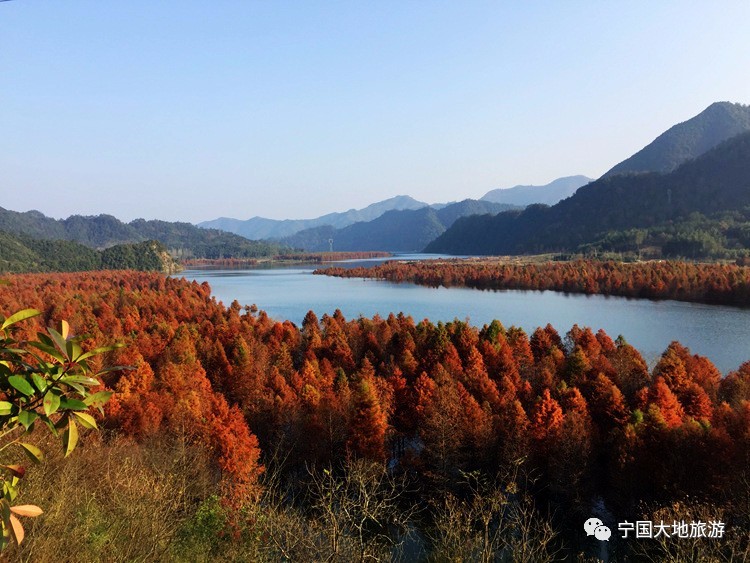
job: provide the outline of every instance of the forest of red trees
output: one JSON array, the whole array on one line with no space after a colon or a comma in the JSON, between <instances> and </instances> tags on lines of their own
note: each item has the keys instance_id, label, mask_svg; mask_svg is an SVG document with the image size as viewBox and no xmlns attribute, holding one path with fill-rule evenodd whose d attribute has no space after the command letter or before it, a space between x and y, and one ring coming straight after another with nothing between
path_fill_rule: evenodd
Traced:
<instances>
[{"instance_id":1,"label":"forest of red trees","mask_svg":"<svg viewBox=\"0 0 750 563\"><path fill-rule=\"evenodd\" d=\"M515 263L453 259L436 261L431 260L403 262L393 261L371 268L346 268L336 267L316 270L316 274L344 277L358 277L383 279L394 282L409 282L433 287L442 286L457 286L493 290L515 289L526 290L549 290L573 293L611 295L638 298L663 299L745 306L750 305L750 267L726 264L702 264L680 261L658 261L631 263L585 260L522 264Z\"/></svg>"},{"instance_id":2,"label":"forest of red trees","mask_svg":"<svg viewBox=\"0 0 750 563\"><path fill-rule=\"evenodd\" d=\"M651 371L637 350L623 339L575 326L562 336L550 324L529 334L496 321L479 329L459 321L435 324L401 315L346 320L339 311L318 318L310 311L300 327L289 321L279 322L236 302L227 307L213 299L208 284L137 272L95 272L70 274L14 275L0 289L0 310L4 315L29 306L44 311L28 332L67 318L75 334L87 334L89 345L122 342L125 348L106 357L107 363L132 367L109 375L103 384L117 393L106 407L104 426L141 439L178 429L209 450L226 485L227 497L238 503L257 494L269 465L290 479L308 467L331 467L349 458L380 461L410 476L413 495L424 504L442 491L469 494L458 485L462 476L475 471L489 479L518 464L529 477L524 487L544 514L549 514L567 542L574 544L594 499L600 499L619 520L637 520L645 511L689 498L720 507L729 528L748 530L748 468L750 464L750 361L724 378L711 362L673 341ZM744 269L657 264L644 271L644 281L620 280L633 291L664 283L658 273L670 268L686 281L687 293L705 272L723 272L711 279L713 288L737 288ZM551 272L585 271L597 285L620 276L621 266L578 263L549 266ZM529 285L537 284L536 268L486 269L490 286L525 271ZM441 283L466 282L468 269L446 267ZM387 265L379 272L401 272L400 266ZM418 264L407 266L420 275L428 273Z\"/></svg>"}]
</instances>

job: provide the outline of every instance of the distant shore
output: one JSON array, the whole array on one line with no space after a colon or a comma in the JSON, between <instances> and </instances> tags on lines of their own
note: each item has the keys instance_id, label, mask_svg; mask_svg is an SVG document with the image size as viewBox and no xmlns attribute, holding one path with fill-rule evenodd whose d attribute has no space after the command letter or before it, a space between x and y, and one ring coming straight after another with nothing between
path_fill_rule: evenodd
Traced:
<instances>
[{"instance_id":1,"label":"distant shore","mask_svg":"<svg viewBox=\"0 0 750 563\"><path fill-rule=\"evenodd\" d=\"M277 255L271 257L251 258L192 259L181 260L181 264L185 268L218 267L229 267L233 268L255 266L263 264L301 264L334 262L346 260L360 260L391 257L392 253L379 251L357 251L353 252L334 252L300 253Z\"/></svg>"}]
</instances>

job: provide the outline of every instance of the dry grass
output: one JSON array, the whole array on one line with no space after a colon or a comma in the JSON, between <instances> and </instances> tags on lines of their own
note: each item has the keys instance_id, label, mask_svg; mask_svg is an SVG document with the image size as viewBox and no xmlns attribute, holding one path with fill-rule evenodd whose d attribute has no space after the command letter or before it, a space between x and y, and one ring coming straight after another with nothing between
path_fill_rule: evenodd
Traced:
<instances>
[{"instance_id":1,"label":"dry grass","mask_svg":"<svg viewBox=\"0 0 750 563\"><path fill-rule=\"evenodd\" d=\"M178 439L140 444L121 437L104 438L92 432L69 459L63 459L57 443L47 439L40 445L48 456L43 464L29 467L15 504L37 504L46 511L38 519L24 521L27 535L21 547L11 546L4 555L10 561L152 561L175 560L173 549L180 533L202 502L218 491L217 479L209 470L210 465L201 452Z\"/></svg>"}]
</instances>

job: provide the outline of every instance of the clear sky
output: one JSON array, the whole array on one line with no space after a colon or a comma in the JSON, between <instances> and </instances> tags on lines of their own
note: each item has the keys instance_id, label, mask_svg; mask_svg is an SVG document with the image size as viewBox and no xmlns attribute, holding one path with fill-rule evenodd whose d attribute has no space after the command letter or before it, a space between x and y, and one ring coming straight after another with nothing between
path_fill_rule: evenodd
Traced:
<instances>
[{"instance_id":1,"label":"clear sky","mask_svg":"<svg viewBox=\"0 0 750 563\"><path fill-rule=\"evenodd\" d=\"M127 221L137 217L196 222L220 217L305 218L365 205L402 193L430 202L478 198L492 188L546 183L558 177L579 174L596 177L647 144L667 128L698 113L714 101L750 102L750 1L507 1L377 1L67 0L14 0L0 3L0 207L21 211L36 209L54 217L107 213Z\"/></svg>"}]
</instances>

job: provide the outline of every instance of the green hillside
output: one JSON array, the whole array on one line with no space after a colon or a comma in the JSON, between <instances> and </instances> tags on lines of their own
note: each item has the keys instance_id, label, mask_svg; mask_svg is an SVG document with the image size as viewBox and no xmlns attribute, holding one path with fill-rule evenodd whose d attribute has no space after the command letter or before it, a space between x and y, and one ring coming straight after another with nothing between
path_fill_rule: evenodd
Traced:
<instances>
[{"instance_id":1,"label":"green hillside","mask_svg":"<svg viewBox=\"0 0 750 563\"><path fill-rule=\"evenodd\" d=\"M174 256L198 258L256 258L283 253L286 249L277 244L260 241L251 241L237 235L213 229L203 229L187 223L137 219L127 224L110 215L86 216L75 215L63 220L55 220L37 211L17 212L0 208L0 231L41 240L72 241L93 249L104 249L114 245L139 243L151 240L159 240Z\"/></svg>"},{"instance_id":2,"label":"green hillside","mask_svg":"<svg viewBox=\"0 0 750 563\"><path fill-rule=\"evenodd\" d=\"M74 241L45 239L36 239L23 235L15 235L0 231L0 273L13 272L62 272L87 271L105 269L132 269L144 271L159 271L171 273L180 269L170 257L165 247L156 241L148 241L115 245L101 251L95 250Z\"/></svg>"},{"instance_id":3,"label":"green hillside","mask_svg":"<svg viewBox=\"0 0 750 563\"><path fill-rule=\"evenodd\" d=\"M685 122L677 124L659 136L654 141L632 156L611 169L604 176L635 173L656 172L666 173L672 171L682 164L703 154L724 141L744 132L750 131L750 106L725 102L716 102L698 115Z\"/></svg>"}]
</instances>

